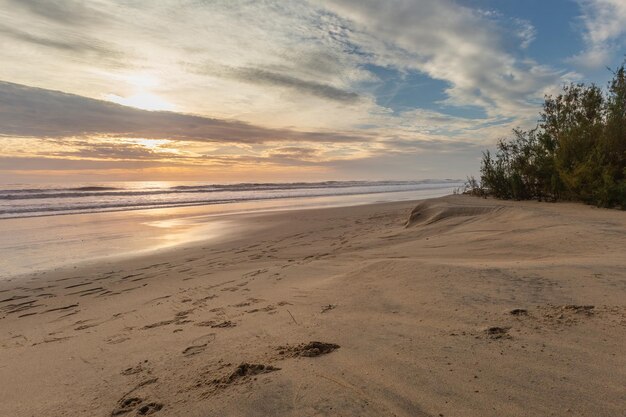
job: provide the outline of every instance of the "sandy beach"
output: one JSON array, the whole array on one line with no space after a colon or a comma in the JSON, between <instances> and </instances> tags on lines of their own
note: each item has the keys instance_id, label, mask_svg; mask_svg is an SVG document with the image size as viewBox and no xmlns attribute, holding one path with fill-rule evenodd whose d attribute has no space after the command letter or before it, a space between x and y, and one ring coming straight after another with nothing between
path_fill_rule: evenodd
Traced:
<instances>
[{"instance_id":1,"label":"sandy beach","mask_svg":"<svg viewBox=\"0 0 626 417\"><path fill-rule=\"evenodd\" d=\"M103 260L0 281L0 416L246 416L620 416L626 416L626 212L565 203L509 202L463 196L451 196L430 200L224 216L235 233L221 239L203 240L145 255Z\"/></svg>"}]
</instances>

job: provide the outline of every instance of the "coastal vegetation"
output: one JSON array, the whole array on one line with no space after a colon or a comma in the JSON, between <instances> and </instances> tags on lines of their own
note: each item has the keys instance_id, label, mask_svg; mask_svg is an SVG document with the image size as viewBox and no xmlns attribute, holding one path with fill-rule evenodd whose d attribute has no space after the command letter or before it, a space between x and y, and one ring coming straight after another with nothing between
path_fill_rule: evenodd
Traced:
<instances>
[{"instance_id":1,"label":"coastal vegetation","mask_svg":"<svg viewBox=\"0 0 626 417\"><path fill-rule=\"evenodd\" d=\"M626 71L623 65L613 72L613 76L605 90L593 84L573 83L564 87L561 93L555 96L546 96L538 125L530 130L515 129L511 138L499 140L495 152L485 151L482 156L480 183L472 178L468 182L467 191L472 194L487 195L503 199L556 201L560 200L579 201L603 207L619 207L626 210Z\"/></svg>"}]
</instances>

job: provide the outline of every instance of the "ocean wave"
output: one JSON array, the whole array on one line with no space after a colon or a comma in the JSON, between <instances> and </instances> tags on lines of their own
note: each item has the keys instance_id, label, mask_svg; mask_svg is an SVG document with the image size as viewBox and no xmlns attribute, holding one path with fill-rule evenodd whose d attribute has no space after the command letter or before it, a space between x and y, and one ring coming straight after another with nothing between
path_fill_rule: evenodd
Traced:
<instances>
[{"instance_id":1,"label":"ocean wave","mask_svg":"<svg viewBox=\"0 0 626 417\"><path fill-rule=\"evenodd\" d=\"M86 186L84 187L70 188L67 190L74 191L107 191L118 190L119 188L114 187L94 186Z\"/></svg>"},{"instance_id":2,"label":"ocean wave","mask_svg":"<svg viewBox=\"0 0 626 417\"><path fill-rule=\"evenodd\" d=\"M333 196L346 196L364 194L380 194L392 192L440 190L453 188L461 182L438 182L388 182L366 183L370 186L354 182L349 187L347 182L342 183L343 187L303 187L298 183L292 183L292 189L283 184L279 187L271 187L277 184L246 184L251 189L245 190L241 184L227 186L216 190L165 189L151 191L93 192L79 192L82 198L50 199L49 194L45 194L41 202L33 200L39 194L33 194L28 197L11 200L5 196L6 203L0 203L0 218L47 216L52 215L140 209L219 204L260 200ZM56 197L74 197L76 193L57 193ZM210 191L240 191L234 193L216 194ZM147 200L139 197L152 196ZM126 198L110 198L114 196ZM309 186L313 183L303 183ZM171 194L181 194L176 197ZM88 195L97 198L87 198ZM271 186L264 188L259 186Z\"/></svg>"},{"instance_id":3,"label":"ocean wave","mask_svg":"<svg viewBox=\"0 0 626 417\"><path fill-rule=\"evenodd\" d=\"M83 191L87 192L90 191L110 191L119 190L121 189L116 187L98 186L86 186L82 187L60 188L24 188L6 189L0 190L0 195L9 194L22 194L37 193L52 192Z\"/></svg>"},{"instance_id":4,"label":"ocean wave","mask_svg":"<svg viewBox=\"0 0 626 417\"><path fill-rule=\"evenodd\" d=\"M36 189L36 188L8 190L0 190L0 200L21 200L44 199L73 198L100 197L135 197L191 193L204 193L227 192L298 190L318 189L329 188L334 189L356 187L397 186L414 186L433 184L445 184L459 181L449 180L426 180L422 181L377 181L373 182L359 181L331 181L311 183L302 182L286 183L250 183L228 184L184 185L155 189L134 189L100 186L90 186L67 188Z\"/></svg>"}]
</instances>

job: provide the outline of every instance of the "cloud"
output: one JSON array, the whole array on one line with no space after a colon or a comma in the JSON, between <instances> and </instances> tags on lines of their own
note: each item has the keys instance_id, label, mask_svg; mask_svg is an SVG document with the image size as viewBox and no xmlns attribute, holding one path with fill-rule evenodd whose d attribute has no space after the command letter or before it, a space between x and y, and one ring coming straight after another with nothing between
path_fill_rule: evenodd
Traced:
<instances>
[{"instance_id":1,"label":"cloud","mask_svg":"<svg viewBox=\"0 0 626 417\"><path fill-rule=\"evenodd\" d=\"M167 148L153 147L148 147L139 143L128 140L129 141L109 140L105 141L83 140L76 140L58 139L54 140L57 150L49 150L44 154L51 156L69 158L94 159L103 160L109 159L122 160L147 160L184 159L179 152ZM165 140L162 142L171 142ZM54 141L49 139L50 142Z\"/></svg>"},{"instance_id":2,"label":"cloud","mask_svg":"<svg viewBox=\"0 0 626 417\"><path fill-rule=\"evenodd\" d=\"M396 0L385 2L370 0L320 0L319 3L334 13L346 19L351 28L345 35L350 42L359 45L360 50L367 52L375 64L420 71L435 79L449 82L447 104L455 106L478 106L485 109L489 115L513 115L536 110L533 100L543 95L543 90L548 86L558 82L562 73L523 56L522 50L532 40L533 30L519 21L514 25L519 29L510 34L496 16L463 6L451 0L402 1ZM512 51L508 40L510 36L523 39L517 51Z\"/></svg>"},{"instance_id":3,"label":"cloud","mask_svg":"<svg viewBox=\"0 0 626 417\"><path fill-rule=\"evenodd\" d=\"M307 160L314 159L320 155L320 150L315 148L303 147L281 147L272 150L268 155L272 158L281 158L290 159Z\"/></svg>"},{"instance_id":4,"label":"cloud","mask_svg":"<svg viewBox=\"0 0 626 417\"><path fill-rule=\"evenodd\" d=\"M346 103L354 103L359 99L359 95L354 92L345 90L331 85L309 80L302 79L285 73L276 72L258 68L240 68L224 67L216 71L209 69L209 73L217 75L221 77L234 79L248 83L288 89L300 94L307 94L326 99ZM288 68L286 72L291 72Z\"/></svg>"},{"instance_id":5,"label":"cloud","mask_svg":"<svg viewBox=\"0 0 626 417\"><path fill-rule=\"evenodd\" d=\"M44 171L51 170L56 171L79 170L118 169L137 169L153 167L162 167L178 165L172 162L156 161L130 160L114 161L108 160L86 159L51 158L43 157L8 157L0 156L0 171Z\"/></svg>"},{"instance_id":6,"label":"cloud","mask_svg":"<svg viewBox=\"0 0 626 417\"><path fill-rule=\"evenodd\" d=\"M466 152L446 153L431 152L427 153L423 152L417 153L413 152L382 154L346 161L337 161L329 163L327 167L341 172L350 178L374 178L382 180L440 178L448 178L453 179L464 178L468 175L476 174L480 163L480 152L470 151ZM445 171L440 170L441 165L446 167Z\"/></svg>"},{"instance_id":7,"label":"cloud","mask_svg":"<svg viewBox=\"0 0 626 417\"><path fill-rule=\"evenodd\" d=\"M91 2L87 2L75 0L3 0L9 5L6 7L20 8L28 11L33 15L56 23L78 25L92 24L97 21L100 21L106 16L97 9L89 6Z\"/></svg>"},{"instance_id":8,"label":"cloud","mask_svg":"<svg viewBox=\"0 0 626 417\"><path fill-rule=\"evenodd\" d=\"M619 49L624 46L623 36L626 32L626 3L622 0L578 0L583 13L580 17L583 27L583 39L587 48L571 58L570 61L583 67L594 69L608 65Z\"/></svg>"},{"instance_id":9,"label":"cloud","mask_svg":"<svg viewBox=\"0 0 626 417\"><path fill-rule=\"evenodd\" d=\"M425 151L447 152L479 152L483 149L481 145L473 142L452 140L448 141L432 140L426 140L416 141L393 139L395 140L386 141L385 143L389 148L378 153L387 154L395 151L403 153L410 152L421 153Z\"/></svg>"},{"instance_id":10,"label":"cloud","mask_svg":"<svg viewBox=\"0 0 626 417\"><path fill-rule=\"evenodd\" d=\"M271 129L240 122L162 111L147 111L61 92L36 88L0 81L0 135L18 137L62 138L67 137L106 136L166 139L222 143L260 143L276 141L344 142L367 141L368 136L336 132L306 132L284 129Z\"/></svg>"},{"instance_id":11,"label":"cloud","mask_svg":"<svg viewBox=\"0 0 626 417\"><path fill-rule=\"evenodd\" d=\"M450 0L377 1L333 0L254 2L241 0L208 2L195 0L143 2L32 0L0 0L7 4L5 25L19 32L3 35L17 37L41 49L36 56L8 42L0 51L0 79L66 91L92 98L133 96L139 93L153 93L185 112L221 118L235 118L254 124L312 130L319 128L344 130L366 124L388 123L386 106L376 104L370 85L383 82L368 68L369 63L401 73L416 71L448 84L446 106L480 106L493 115L536 112L532 99L543 96L546 85L559 81L561 73L524 57L524 50L534 37L534 29L529 22L469 8ZM119 81L126 77L146 75L159 79L153 91L138 92L135 85ZM110 59L91 59L97 53ZM69 72L76 77L63 77Z\"/></svg>"},{"instance_id":12,"label":"cloud","mask_svg":"<svg viewBox=\"0 0 626 417\"><path fill-rule=\"evenodd\" d=\"M528 48L532 42L536 39L537 31L535 27L529 21L522 19L513 19L513 22L518 26L517 35L521 41L520 47L524 49Z\"/></svg>"},{"instance_id":13,"label":"cloud","mask_svg":"<svg viewBox=\"0 0 626 417\"><path fill-rule=\"evenodd\" d=\"M101 58L110 58L119 57L121 54L105 42L100 41L83 36L81 37L76 37L72 35L56 36L38 35L34 33L30 33L16 28L0 24L0 35L9 37L16 41L47 48L52 48L63 52L67 52L76 54L95 55Z\"/></svg>"},{"instance_id":14,"label":"cloud","mask_svg":"<svg viewBox=\"0 0 626 417\"><path fill-rule=\"evenodd\" d=\"M446 0L292 0L270 1L231 0L165 0L154 2L103 0L0 0L0 79L13 82L0 84L0 139L42 137L35 147L38 154L92 160L133 160L165 163L162 159L195 165L225 167L247 164L253 169L273 164L284 166L326 166L338 170L351 159L363 174L371 164L382 163L379 174L422 171L398 166L404 161L440 167L441 173L451 168L443 159L424 160L423 154L475 154L471 144L489 144L513 127L535 122L539 101L552 85L558 85L568 74L537 62L526 56L537 32L530 22L463 5L485 2ZM426 86L398 92L409 98L401 109L375 96L391 84L404 88L409 75L419 76ZM172 139L179 154L121 142L126 138ZM105 100L137 105L154 102L157 97L162 107L178 112L150 111L116 105ZM18 156L18 147L28 155L28 149L19 146L7 150ZM383 73L395 78L388 84Z\"/></svg>"}]
</instances>

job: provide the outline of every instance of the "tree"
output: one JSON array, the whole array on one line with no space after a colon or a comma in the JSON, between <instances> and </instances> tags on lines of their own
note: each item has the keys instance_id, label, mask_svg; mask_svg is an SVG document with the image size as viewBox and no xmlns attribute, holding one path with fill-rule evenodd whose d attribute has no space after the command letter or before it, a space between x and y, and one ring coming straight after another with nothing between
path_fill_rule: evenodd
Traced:
<instances>
[{"instance_id":1,"label":"tree","mask_svg":"<svg viewBox=\"0 0 626 417\"><path fill-rule=\"evenodd\" d=\"M623 65L614 72L606 93L596 85L572 84L564 87L562 93L556 96L546 96L538 127L529 131L513 130L513 138L497 142L495 157L488 151L484 152L481 167L481 183L486 192L498 198L509 199L559 199L578 200L606 207L620 206L626 209L626 71Z\"/></svg>"}]
</instances>

